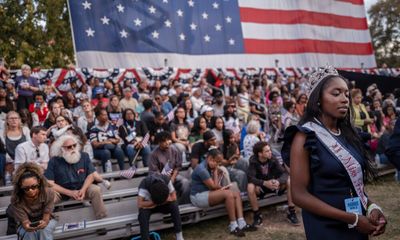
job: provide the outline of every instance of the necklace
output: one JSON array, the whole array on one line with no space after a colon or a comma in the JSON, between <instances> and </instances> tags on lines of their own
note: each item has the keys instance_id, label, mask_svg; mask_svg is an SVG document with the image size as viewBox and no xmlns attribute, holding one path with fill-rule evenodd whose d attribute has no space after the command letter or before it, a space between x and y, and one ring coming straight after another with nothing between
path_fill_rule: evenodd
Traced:
<instances>
[{"instance_id":1,"label":"necklace","mask_svg":"<svg viewBox=\"0 0 400 240\"><path fill-rule=\"evenodd\" d=\"M336 136L340 136L341 135L341 131L339 128L337 133L332 131L329 129L328 130L332 135Z\"/></svg>"},{"instance_id":2,"label":"necklace","mask_svg":"<svg viewBox=\"0 0 400 240\"><path fill-rule=\"evenodd\" d=\"M338 128L338 132L337 133L332 131L326 127L325 127L332 135L336 136L340 136L341 134L341 132L340 128ZM320 124L323 125L317 118L313 118Z\"/></svg>"}]
</instances>

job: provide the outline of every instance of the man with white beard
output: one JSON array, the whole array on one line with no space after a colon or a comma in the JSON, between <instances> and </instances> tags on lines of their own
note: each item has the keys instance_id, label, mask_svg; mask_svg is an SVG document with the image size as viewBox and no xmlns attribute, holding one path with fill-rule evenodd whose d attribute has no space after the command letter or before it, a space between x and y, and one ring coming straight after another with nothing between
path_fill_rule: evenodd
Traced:
<instances>
[{"instance_id":1,"label":"man with white beard","mask_svg":"<svg viewBox=\"0 0 400 240\"><path fill-rule=\"evenodd\" d=\"M107 216L107 211L106 211L99 186L93 184L95 168L93 166L87 153L81 151L81 147L77 138L72 135L63 135L53 143L50 150L50 154L51 158L48 165L45 175L49 183L53 188L56 193L55 199L55 203L72 198L79 201L90 200L93 207L96 219L100 219Z\"/></svg>"}]
</instances>

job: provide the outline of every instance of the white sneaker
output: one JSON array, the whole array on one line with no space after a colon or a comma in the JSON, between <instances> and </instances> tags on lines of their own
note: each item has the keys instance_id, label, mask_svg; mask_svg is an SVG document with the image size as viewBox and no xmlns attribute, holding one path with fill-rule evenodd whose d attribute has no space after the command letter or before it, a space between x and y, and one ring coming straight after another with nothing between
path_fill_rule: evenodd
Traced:
<instances>
[{"instance_id":1,"label":"white sneaker","mask_svg":"<svg viewBox=\"0 0 400 240\"><path fill-rule=\"evenodd\" d=\"M109 190L111 187L112 186L110 181L106 180L103 180L102 183L107 190Z\"/></svg>"}]
</instances>

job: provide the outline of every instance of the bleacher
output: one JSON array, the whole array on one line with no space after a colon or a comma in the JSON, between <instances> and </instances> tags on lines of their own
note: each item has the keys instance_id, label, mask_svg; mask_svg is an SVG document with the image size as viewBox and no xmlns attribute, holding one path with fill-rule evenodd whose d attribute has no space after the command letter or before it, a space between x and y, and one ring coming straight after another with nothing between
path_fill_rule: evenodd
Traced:
<instances>
[{"instance_id":1,"label":"bleacher","mask_svg":"<svg viewBox=\"0 0 400 240\"><path fill-rule=\"evenodd\" d=\"M136 199L138 192L138 186L148 171L148 168L139 168L136 173L133 179L125 179L120 177L120 171L115 171L101 174L104 179L109 179L112 183L112 188L108 191L102 184L98 184L102 189L104 203L108 213L108 217L100 220L95 220L93 210L89 202L82 202L74 200L69 200L56 204L54 212L58 219L58 223L54 235L56 239L94 239L112 239L130 236L139 234L139 223L137 219L138 211L136 204ZM190 204L180 205L180 211L183 224L194 223L226 215L225 205L219 205L205 210L195 207ZM10 195L12 191L12 186L0 187L0 221L0 239L16 239L16 235L6 236L7 222L5 213L10 201ZM151 218L151 230L158 230L173 227L168 215L158 214L154 214ZM86 219L86 228L79 230L63 232L63 223L69 223L78 222ZM267 198L260 200L260 205L265 206L286 201L286 195L279 196L269 195ZM107 231L107 235L98 235L97 231L101 229ZM244 201L245 209L250 208L246 198ZM190 163L186 162L184 165L184 169L188 167ZM100 165L96 167L100 170Z\"/></svg>"},{"instance_id":2,"label":"bleacher","mask_svg":"<svg viewBox=\"0 0 400 240\"><path fill-rule=\"evenodd\" d=\"M136 199L138 192L138 186L140 182L148 172L148 168L139 168L133 179L124 179L120 177L119 171L115 171L101 174L103 178L112 181L112 187L109 191L101 184L99 185L102 189L105 206L108 212L108 217L100 220L95 220L93 210L89 202L81 202L74 200L64 201L56 205L54 212L58 219L58 223L54 235L55 239L115 239L139 234L138 210L136 204ZM189 204L180 205L180 211L182 220L182 224L190 224L215 218L226 215L226 210L223 204L206 209L201 209ZM7 222L5 212L10 200L10 195L12 190L12 186L0 187L0 222L0 240L5 239L17 239L16 235L6 236ZM152 214L151 220L150 230L159 230L172 227L172 223L168 215L158 214ZM264 198L259 200L260 207L282 203L287 200L286 195L279 196L271 193ZM77 222L86 220L86 228L78 230L63 231L63 224ZM380 171L379 175L386 175L394 172L394 168L385 168ZM244 209L250 210L250 205L246 197L243 199ZM98 235L97 230L107 230L107 235ZM186 168L190 165L186 162L183 167Z\"/></svg>"}]
</instances>

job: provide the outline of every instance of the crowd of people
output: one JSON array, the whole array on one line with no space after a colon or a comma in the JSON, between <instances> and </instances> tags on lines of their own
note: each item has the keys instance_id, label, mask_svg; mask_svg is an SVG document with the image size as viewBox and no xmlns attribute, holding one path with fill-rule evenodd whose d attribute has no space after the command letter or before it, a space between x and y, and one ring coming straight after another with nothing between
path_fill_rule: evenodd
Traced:
<instances>
[{"instance_id":1,"label":"crowd of people","mask_svg":"<svg viewBox=\"0 0 400 240\"><path fill-rule=\"evenodd\" d=\"M150 215L155 212L170 212L173 221L177 240L183 239L178 204L190 203L202 209L225 203L229 218L229 232L242 238L246 231L255 231L263 222L263 215L256 200L271 193L280 195L287 192L288 200L287 220L298 226L295 203L302 207L304 224L329 228L330 224L337 224L342 231L334 237L348 234L342 227L351 224L358 228L349 234L381 234L386 223L384 217L367 207L373 203L361 207L360 214L374 212L374 221L381 220L380 224L371 223L356 214L343 214L342 195L331 201L331 194L323 191L328 186L339 186L345 177L346 198L358 193L347 179L343 166L332 166L324 162L331 153L318 151L324 147L314 130L302 125L311 122L323 126L337 139L343 138L343 146L350 145L349 151L368 160L360 165L369 172L377 165L389 164L385 151L400 109L400 89L395 89L393 93L382 94L376 84L370 86L364 96L362 91L336 74L332 74L339 84L334 89L329 79L310 95L309 76L293 77L245 76L241 79L234 79L220 75L213 82L204 78L183 84L177 78L168 81L154 80L142 80L136 84L128 80L119 84L107 79L91 78L81 85L71 81L69 91L61 94L51 81L41 86L31 74L31 68L24 64L21 68L22 75L12 81L6 71L2 71L0 85L0 172L2 185L14 185L14 193L7 213L21 226L15 230L26 239L43 236L47 240L56 225L52 212L55 203L70 199L91 201L97 220L106 217L107 213L98 184L103 184L108 190L113 186L98 173L110 171L110 159L117 159L118 171L140 164L149 168L149 175L140 183L137 202L142 239L148 239ZM253 222L245 223L242 200L245 196L251 204ZM345 173L339 179L332 179L331 171L336 167ZM312 239L322 237L306 227L306 235ZM94 159L101 161L101 168L97 171L93 164ZM189 173L181 169L185 162L189 162ZM339 95L343 98L336 104L335 100ZM321 82L323 77L314 79ZM327 203L334 207L326 208Z\"/></svg>"}]
</instances>

